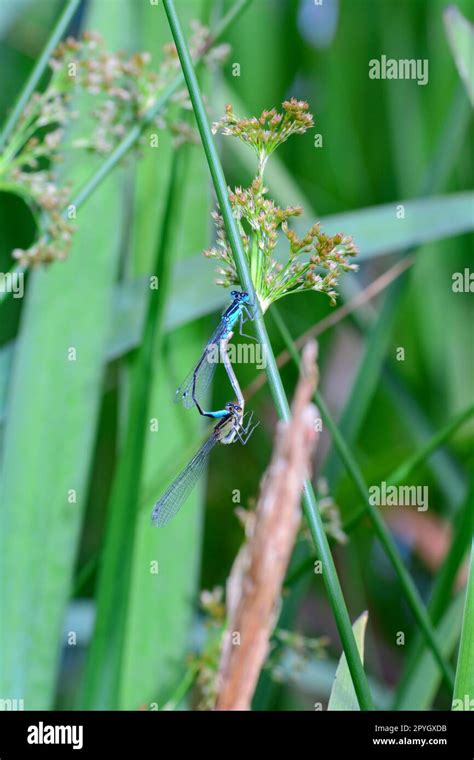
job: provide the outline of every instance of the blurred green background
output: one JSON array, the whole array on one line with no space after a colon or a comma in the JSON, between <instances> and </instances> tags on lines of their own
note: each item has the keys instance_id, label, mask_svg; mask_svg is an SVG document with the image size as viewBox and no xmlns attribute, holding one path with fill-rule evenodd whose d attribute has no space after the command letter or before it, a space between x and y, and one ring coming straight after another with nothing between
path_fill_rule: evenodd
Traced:
<instances>
[{"instance_id":1,"label":"blurred green background","mask_svg":"<svg viewBox=\"0 0 474 760\"><path fill-rule=\"evenodd\" d=\"M70 259L27 274L25 297L0 303L1 606L0 697L23 699L27 709L144 709L173 700L189 669L188 652L202 650L206 637L198 591L224 585L243 536L231 494L239 488L241 506L252 504L270 455L276 417L267 385L249 402L261 424L247 446L214 451L207 477L166 531L152 529L149 515L155 499L197 448L205 430L197 416L173 405L174 389L190 369L229 295L214 284L214 265L199 254L212 243L213 193L201 145L174 148L169 133L162 132L158 152L144 144L121 163L80 210ZM321 389L370 485L379 483L473 402L473 293L453 293L452 274L472 265L472 178L469 101L450 51L443 22L445 3L434 0L323 0L254 0L224 37L232 51L221 69L201 76L210 119L219 118L227 101L242 115L256 115L292 96L307 100L324 143L315 148L313 132L290 139L270 161L267 177L270 194L282 205L302 202L308 226L318 218L353 236L361 251L359 273L344 279L340 304L388 269L411 246L415 262L390 288L320 337ZM419 648L416 628L396 576L366 519L350 528L346 545L333 544L337 567L351 619L369 609L365 664L378 705L415 708L449 707L450 697L430 656ZM453 589L469 543L472 508L472 418L414 471L408 482L429 487L429 512L400 507L384 511L405 565L427 603L458 525L460 546L447 571L452 577L439 593L433 622L446 625L445 654L454 664L463 608ZM325 660L311 655L293 664L291 647L280 647L263 675L254 702L255 709L312 709L316 701L326 705L341 646L320 577L312 573L313 550L303 532L295 551L280 626L312 638L330 637ZM65 4L51 0L0 2L0 64L5 74L0 95L2 118L6 116ZM112 49L149 51L157 65L170 34L162 7L134 0L88 0L73 18L71 34L95 28ZM362 501L324 433L314 461L314 484L324 479L345 525L359 511ZM0 273L10 270L12 248L29 245L36 232L30 211L18 197L0 192ZM323 295L308 292L283 299L279 310L294 339L333 311ZM429 82L369 79L368 60L382 56L429 60ZM248 184L254 174L253 154L230 138L217 138L229 186ZM188 31L191 18L213 26L230 5L219 0L181 0L178 11ZM101 163L97 157L68 152L60 174L77 190ZM147 277L159 264L165 285L146 320ZM269 310L267 324L276 354L285 347ZM290 398L298 375L290 362L281 373ZM243 389L255 378L255 366L237 367ZM190 691L179 706L198 707L199 697ZM225 401L218 374L212 403ZM393 223L399 203L406 203L406 219ZM469 1L457 5L466 16L473 15ZM66 360L70 346L77 348L77 362ZM441 196L420 208L411 202ZM395 643L398 631L405 631L405 646ZM373 215L349 214L373 206ZM405 361L396 360L399 346L405 349ZM150 430L151 419L158 419L158 433Z\"/></svg>"}]
</instances>

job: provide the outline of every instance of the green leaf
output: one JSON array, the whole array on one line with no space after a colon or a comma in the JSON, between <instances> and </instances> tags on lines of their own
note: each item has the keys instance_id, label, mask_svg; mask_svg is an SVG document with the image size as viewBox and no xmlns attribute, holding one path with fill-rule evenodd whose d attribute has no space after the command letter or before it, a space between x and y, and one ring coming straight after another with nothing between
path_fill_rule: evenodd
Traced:
<instances>
[{"instance_id":1,"label":"green leaf","mask_svg":"<svg viewBox=\"0 0 474 760\"><path fill-rule=\"evenodd\" d=\"M145 448L150 428L148 416L150 391L152 384L151 368L157 339L160 335L168 278L168 259L171 248L171 218L177 185L177 161L175 161L169 183L167 210L156 250L154 269L160 288L149 288L146 320L143 338L139 347L131 356L128 368L128 393L124 394L128 401L123 445L115 472L111 495L108 506L108 521L97 589L97 601L96 622L87 665L84 698L86 709L113 709L118 707L122 654L127 618L138 500Z\"/></svg>"},{"instance_id":2,"label":"green leaf","mask_svg":"<svg viewBox=\"0 0 474 760\"><path fill-rule=\"evenodd\" d=\"M97 623L89 657L84 697L86 708L136 709L141 705L157 701L161 705L181 678L188 643L187 638L197 587L201 529L200 492L195 491L182 521L178 519L164 532L152 527L150 517L153 501L140 511L140 493L148 472L161 473L159 488L163 488L163 462L169 449L183 445L185 438L203 424L198 415L183 415L183 410L172 403L173 395L170 367L185 375L204 344L200 326L192 327L165 358L163 350L164 315L169 287L169 268L178 251L186 253L192 245L208 246L210 197L201 191L205 164L197 148L186 146L173 158L175 149L170 140L160 139L159 151L149 148L138 168L131 245L133 269L139 273L147 270L158 277L159 289L151 292L148 281L143 281L143 292L148 302L143 333L122 374L125 417L125 431L108 510L109 517L98 589ZM136 10L143 37L140 46L149 49L164 43L163 11L146 5ZM180 219L182 207L192 209L184 222ZM158 418L159 432L152 430L149 422ZM165 181L173 162L168 189ZM160 495L157 489L152 500Z\"/></svg>"},{"instance_id":3,"label":"green leaf","mask_svg":"<svg viewBox=\"0 0 474 760\"><path fill-rule=\"evenodd\" d=\"M467 586L463 617L461 639L458 658L452 708L454 710L471 710L474 703L474 539L471 546L471 556L469 578Z\"/></svg>"},{"instance_id":4,"label":"green leaf","mask_svg":"<svg viewBox=\"0 0 474 760\"><path fill-rule=\"evenodd\" d=\"M322 227L330 234L340 231L350 231L360 250L356 260L361 262L379 256L388 254L435 240L440 240L463 234L474 229L474 192L468 191L411 200L397 200L392 203L324 217L321 220ZM398 211L404 215L401 219L397 217Z\"/></svg>"},{"instance_id":5,"label":"green leaf","mask_svg":"<svg viewBox=\"0 0 474 760\"><path fill-rule=\"evenodd\" d=\"M360 709L350 675L345 654L343 653L341 657L336 671L334 683L331 692L327 710L359 711ZM365 635L368 618L368 612L364 611L354 623L352 627L360 656L363 664L364 660L364 647Z\"/></svg>"},{"instance_id":6,"label":"green leaf","mask_svg":"<svg viewBox=\"0 0 474 760\"><path fill-rule=\"evenodd\" d=\"M9 388L8 417L5 426L0 488L0 575L10 581L0 591L1 640L0 645L0 694L24 698L26 709L49 709L53 706L59 657L64 641L63 620L69 596L83 509L86 501L90 463L93 453L104 363L104 349L109 330L110 308L120 252L123 175L117 174L97 192L96 202L80 212L73 249L68 260L48 269L31 273ZM105 6L99 4L90 23L97 24L106 16L110 35L118 46L123 43L128 28L126 13L110 14ZM89 173L93 162L88 158L76 156L66 165L67 175L79 179ZM75 349L75 360L71 360L70 349Z\"/></svg>"},{"instance_id":7,"label":"green leaf","mask_svg":"<svg viewBox=\"0 0 474 760\"><path fill-rule=\"evenodd\" d=\"M138 495L134 547L131 570L129 602L124 633L118 703L121 709L135 708L139 705L156 701L161 708L179 686L186 668L186 654L190 645L189 634L198 590L202 534L203 482L192 493L181 513L164 531L151 526L150 516L153 504L169 482L167 466L170 454L174 453L172 477L179 471L178 453L186 449L189 441L198 437L203 422L197 414L187 413L173 402L176 385L187 373L201 351L206 338L207 326L199 323L171 334L169 342L159 341L153 364L152 381L149 390L149 416L159 418L159 432L153 433L146 429L146 449L140 490ZM228 297L213 285L208 272L201 271L201 279L196 275L190 255L198 248L209 246L210 193L202 191L206 186L206 166L201 151L193 145L185 149L183 168L177 179L172 207L164 210L164 224L168 223L172 230L167 253L173 266L172 278L168 289L160 283L160 298L166 298L163 331L170 332L204 314L215 299ZM142 271L147 268L147 253L153 240L148 220L154 216L157 196L162 192L163 178L156 168L152 156L147 156L140 170L135 207L141 211L134 228L134 260ZM170 35L162 8L154 28L144 13L141 23L143 45L147 49ZM186 23L200 14L206 3L200 1L185 9ZM156 560L158 573L151 573L150 567L151 560ZM162 158L157 158L162 172ZM149 500L143 497L150 492Z\"/></svg>"},{"instance_id":8,"label":"green leaf","mask_svg":"<svg viewBox=\"0 0 474 760\"><path fill-rule=\"evenodd\" d=\"M0 5L0 36L5 36L10 26L17 21L17 18L24 12L26 7L33 5L32 0L4 0ZM28 8L28 13L31 11Z\"/></svg>"},{"instance_id":9,"label":"green leaf","mask_svg":"<svg viewBox=\"0 0 474 760\"><path fill-rule=\"evenodd\" d=\"M0 348L0 427L4 417L6 405L8 382L10 374L12 358L13 357L14 343L12 342Z\"/></svg>"},{"instance_id":10,"label":"green leaf","mask_svg":"<svg viewBox=\"0 0 474 760\"><path fill-rule=\"evenodd\" d=\"M453 57L460 76L465 86L472 105L474 106L474 66L473 62L474 40L474 27L462 14L456 6L450 6L444 12L444 20L446 33Z\"/></svg>"},{"instance_id":11,"label":"green leaf","mask_svg":"<svg viewBox=\"0 0 474 760\"><path fill-rule=\"evenodd\" d=\"M202 325L198 324L173 333L166 354L162 342L154 362L153 383L150 389L150 417L158 417L159 433L150 433L147 428L145 461L138 505L144 507L137 513L136 532L130 584L129 606L125 632L119 700L120 709L128 709L153 700L162 705L174 691L181 680L186 666L186 653L189 646L188 636L198 588L202 531L203 483L192 493L181 513L163 530L152 527L150 520L152 506L168 482L166 467L170 454L174 453L172 478L179 472L179 455L202 427L202 421L197 414L187 413L173 401L176 384L186 375L202 349L205 338ZM194 244L209 245L210 195L202 192L206 177L206 169L202 154L194 147L189 147L186 156L186 164L178 182L179 191L171 222L174 232L170 253L174 256L176 251L188 252ZM185 224L178 222L182 207L189 209ZM153 558L158 563L158 573L150 573L150 562ZM136 245L139 250L140 229L137 229ZM183 279L174 291L179 294ZM149 493L152 498L144 501L144 494Z\"/></svg>"},{"instance_id":12,"label":"green leaf","mask_svg":"<svg viewBox=\"0 0 474 760\"><path fill-rule=\"evenodd\" d=\"M319 706L314 700L328 699L334 684L334 677L338 663L332 660L321 660L314 658L304 660L292 650L285 650L282 655L278 665L278 679L290 685L296 691L303 694L313 701L314 707ZM368 680L371 691L378 709L390 709L392 698L391 692L387 686L369 676Z\"/></svg>"}]
</instances>

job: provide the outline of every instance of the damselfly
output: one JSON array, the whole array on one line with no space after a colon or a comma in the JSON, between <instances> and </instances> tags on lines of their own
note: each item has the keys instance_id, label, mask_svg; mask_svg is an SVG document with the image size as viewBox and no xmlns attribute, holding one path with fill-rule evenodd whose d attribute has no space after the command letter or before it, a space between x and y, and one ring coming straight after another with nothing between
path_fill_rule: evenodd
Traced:
<instances>
[{"instance_id":1,"label":"damselfly","mask_svg":"<svg viewBox=\"0 0 474 760\"><path fill-rule=\"evenodd\" d=\"M202 413L199 401L205 394L212 380L218 360L218 353L220 346L220 342L228 337L236 323L240 322L240 335L245 335L242 331L242 327L246 319L252 320L254 316L249 301L249 294L243 291L231 291L232 302L222 315L218 326L206 345L202 354L197 364L177 390L175 401L183 403L186 408L192 408L195 404ZM209 416L224 416L225 410L220 410L215 413L205 413Z\"/></svg>"},{"instance_id":2,"label":"damselfly","mask_svg":"<svg viewBox=\"0 0 474 760\"><path fill-rule=\"evenodd\" d=\"M175 516L202 474L211 451L217 443L227 445L239 440L242 444L246 444L256 425L251 426L252 418L252 412L246 424L244 417L244 409L240 405L229 402L226 406L226 416L219 420L213 430L211 435L198 451L193 458L156 503L152 515L152 521L156 526L163 527Z\"/></svg>"}]
</instances>

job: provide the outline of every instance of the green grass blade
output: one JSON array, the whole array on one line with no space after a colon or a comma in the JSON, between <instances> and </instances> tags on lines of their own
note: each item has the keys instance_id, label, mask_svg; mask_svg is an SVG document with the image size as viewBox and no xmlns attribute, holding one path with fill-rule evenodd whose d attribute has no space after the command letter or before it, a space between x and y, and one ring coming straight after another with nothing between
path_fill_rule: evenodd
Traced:
<instances>
[{"instance_id":1,"label":"green grass blade","mask_svg":"<svg viewBox=\"0 0 474 760\"><path fill-rule=\"evenodd\" d=\"M17 21L18 17L24 12L26 6L30 5L30 0L18 0L14 2L5 2L0 5L0 34L2 37L7 33L10 26Z\"/></svg>"},{"instance_id":2,"label":"green grass blade","mask_svg":"<svg viewBox=\"0 0 474 760\"><path fill-rule=\"evenodd\" d=\"M463 82L469 97L471 103L474 107L474 65L473 61L474 39L474 27L462 14L456 6L449 6L444 12L444 20L446 32L454 60L460 76Z\"/></svg>"},{"instance_id":3,"label":"green grass blade","mask_svg":"<svg viewBox=\"0 0 474 760\"><path fill-rule=\"evenodd\" d=\"M204 489L202 483L192 494L181 514L163 532L150 524L151 509L158 496L179 471L179 459L191 443L190 459L198 447L196 439L203 426L198 414L187 413L173 402L174 393L173 376L177 384L188 372L204 345L208 325L200 322L170 335L168 341L159 340L153 365L150 392L150 414L159 419L159 433L147 433L144 465L138 504L127 616L124 635L119 692L119 709L128 709L156 702L162 710L175 700L188 664L186 655L190 645L189 636L199 583ZM192 309L200 295L198 282L189 263L189 253L209 245L209 216L211 209L210 193L203 192L207 182L207 168L201 151L193 146L186 146L173 206L160 214L162 225L168 216L174 231L169 246L170 260L180 259L174 267L172 282L168 288L162 328L169 331L177 325L185 324L188 308ZM147 254L153 237L151 222L157 214L156 200L163 182L163 154L160 146L159 156L147 156L140 168L135 203L136 210L133 240L133 256L136 271L147 271L150 267ZM152 50L170 37L163 8L158 23L153 24L144 7L141 20L142 47ZM206 6L206 2L189 5L186 15L186 22ZM157 559L158 573L150 573L150 558ZM167 464L172 453L176 451L168 479ZM182 209L188 210L183 220ZM162 286L160 292L163 299L165 292Z\"/></svg>"},{"instance_id":4,"label":"green grass blade","mask_svg":"<svg viewBox=\"0 0 474 760\"><path fill-rule=\"evenodd\" d=\"M199 87L181 27L172 0L164 0L164 5L175 42L197 122L226 230L242 285L253 297L253 302L256 303L254 289L242 244L232 212L227 192L227 187L220 162L212 137ZM306 482L304 488L305 513L317 551L325 569L323 576L350 670L361 709L372 709L372 701L367 682L350 623L349 617L311 484ZM258 338L264 350L267 362L267 373L275 405L280 417L285 420L289 419L290 413L288 404L261 312L258 306L255 321Z\"/></svg>"},{"instance_id":5,"label":"green grass blade","mask_svg":"<svg viewBox=\"0 0 474 760\"><path fill-rule=\"evenodd\" d=\"M14 349L14 343L12 342L0 348L0 430L5 415L7 395L7 389L9 380Z\"/></svg>"},{"instance_id":6,"label":"green grass blade","mask_svg":"<svg viewBox=\"0 0 474 760\"><path fill-rule=\"evenodd\" d=\"M138 169L135 191L135 208L132 238L132 270L139 275L144 271L159 275L159 292L152 293L144 334L137 351L131 355L124 384L124 397L129 396L127 415L129 425L116 476L116 485L109 508L111 519L107 540L99 608L103 619L90 665L86 703L91 706L113 706L119 709L135 709L157 703L161 708L182 677L199 574L202 512L201 488L196 489L183 513L164 532L152 527L150 517L153 503L166 484L163 463L174 448L181 452L191 436L203 423L197 415L186 415L180 407L173 404L172 374L185 375L203 344L202 325L194 326L170 341L171 347L163 351L163 331L166 324L171 260L179 254L208 246L210 197L202 191L206 177L206 167L200 152L189 146L180 149L179 165L172 177L167 202L163 205L160 199L169 161L175 150L173 143L162 136L159 151L148 150ZM143 48L157 50L168 37L163 11L145 7L136 10ZM183 309L184 291L191 279L184 255L179 280L173 280L177 316ZM157 262L150 260L157 236L160 241ZM149 419L157 417L159 432L150 431ZM156 484L149 500L142 498L149 488L150 479ZM116 587L113 604L108 603L112 578ZM181 214L183 208L189 208L184 224ZM115 645L114 657L110 662L110 648ZM103 687L106 678L109 684L106 694ZM101 667L105 661L108 666L104 673ZM176 457L173 464L175 476L177 463ZM155 572L150 566L156 561Z\"/></svg>"},{"instance_id":7,"label":"green grass blade","mask_svg":"<svg viewBox=\"0 0 474 760\"><path fill-rule=\"evenodd\" d=\"M345 711L356 711L360 709L350 675L345 654L343 653L340 658L329 700L327 709L330 711L338 710ZM353 630L359 653L362 662L364 662L364 649L365 635L368 618L368 612L365 610L353 624Z\"/></svg>"},{"instance_id":8,"label":"green grass blade","mask_svg":"<svg viewBox=\"0 0 474 760\"><path fill-rule=\"evenodd\" d=\"M0 648L0 693L24 698L26 709L49 709L53 707L60 650L66 645L62 627L69 596L83 509L86 501L90 463L93 452L109 321L120 248L123 174L101 188L95 205L81 212L79 227L70 257L58 266L32 273L24 309L9 388L8 410L1 467L0 562L1 576L10 580L0 590L1 643ZM90 172L94 161L81 156L65 166L67 175L79 180ZM119 44L124 40L120 33L127 30L125 14L117 15L114 33ZM76 350L76 361L70 361L70 349ZM99 21L100 10L93 16Z\"/></svg>"},{"instance_id":9,"label":"green grass blade","mask_svg":"<svg viewBox=\"0 0 474 760\"><path fill-rule=\"evenodd\" d=\"M202 333L207 325L197 324L173 333L165 349L159 350L154 365L154 384L151 395L151 408L159 420L160 432L148 436L134 551L128 619L125 635L122 675L119 696L121 708L129 709L143 702L153 701L161 705L168 700L180 681L187 666L186 655L190 644L189 633L199 584L202 531L204 483L200 484L187 501L186 506L164 531L151 526L150 516L153 505L159 495L179 471L179 460L191 443L192 449L187 462L198 448L197 437L203 426L198 414L188 413L173 402L175 387L169 368L176 372L177 382L186 375L201 350L207 336ZM207 169L201 151L192 146L180 179L181 201L176 203L172 222L176 232L173 239L172 256L176 250L186 252L201 241L203 248L209 244L209 217L211 202L210 195L202 192L206 179ZM158 562L158 574L150 574L150 557ZM166 465L173 454L173 467L168 478ZM188 209L185 225L180 218L182 208Z\"/></svg>"},{"instance_id":10,"label":"green grass blade","mask_svg":"<svg viewBox=\"0 0 474 760\"><path fill-rule=\"evenodd\" d=\"M452 689L453 677L451 667L444 659L437 643L431 623L417 589L405 567L398 553L397 548L384 522L376 508L370 503L367 486L360 470L341 434L330 417L329 411L318 394L317 400L323 420L328 427L338 452L361 496L365 500L366 508L372 522L374 530L393 566L413 615L423 633L427 644L431 649L442 672L447 685Z\"/></svg>"},{"instance_id":11,"label":"green grass blade","mask_svg":"<svg viewBox=\"0 0 474 760\"><path fill-rule=\"evenodd\" d=\"M302 662L302 658L292 650L288 649L284 653L279 664L279 676L284 683L288 683L298 694L304 695L307 699L307 709L322 709L321 699L329 698L334 682L334 676L338 663L332 660L306 659ZM387 686L369 676L369 685L378 709L383 710L388 709L391 699L391 693Z\"/></svg>"},{"instance_id":12,"label":"green grass blade","mask_svg":"<svg viewBox=\"0 0 474 760\"><path fill-rule=\"evenodd\" d=\"M470 569L464 608L461 638L457 664L455 684L453 698L453 709L471 710L474 703L474 542L472 540ZM471 524L471 535L472 533L472 522Z\"/></svg>"},{"instance_id":13,"label":"green grass blade","mask_svg":"<svg viewBox=\"0 0 474 760\"><path fill-rule=\"evenodd\" d=\"M147 421L155 345L161 326L169 271L168 258L171 252L171 223L177 198L178 165L175 160L168 191L168 200L160 242L158 246L153 271L158 277L159 289L149 289L148 306L143 338L140 348L132 355L130 373L130 397L124 442L116 472L108 509L109 520L98 583L96 625L90 650L84 690L84 704L87 709L116 709L118 705L118 692L120 680L122 650L128 603L137 506L148 426Z\"/></svg>"},{"instance_id":14,"label":"green grass blade","mask_svg":"<svg viewBox=\"0 0 474 760\"><path fill-rule=\"evenodd\" d=\"M408 247L419 246L432 241L445 239L472 231L474 227L472 211L474 194L471 190L430 197L423 197L411 200L400 200L392 203L325 217L321 221L328 233L333 234L341 230L349 229L360 250L357 259L361 262L398 251ZM400 224L400 220L396 218L395 210L398 205L404 205L406 217L413 221L409 224ZM305 225L300 225L302 232Z\"/></svg>"}]
</instances>

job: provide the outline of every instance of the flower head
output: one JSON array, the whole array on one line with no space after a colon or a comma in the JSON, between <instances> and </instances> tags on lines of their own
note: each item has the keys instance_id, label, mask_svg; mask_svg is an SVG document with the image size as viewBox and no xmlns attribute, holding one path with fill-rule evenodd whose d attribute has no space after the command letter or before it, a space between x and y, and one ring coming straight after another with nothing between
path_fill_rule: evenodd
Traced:
<instances>
[{"instance_id":1,"label":"flower head","mask_svg":"<svg viewBox=\"0 0 474 760\"><path fill-rule=\"evenodd\" d=\"M226 105L226 112L222 119L214 123L212 129L214 134L221 128L223 135L231 135L237 137L252 147L258 156L259 164L259 173L261 177L268 158L278 146L284 142L293 134L302 134L314 125L312 114L309 111L308 103L293 98L282 103L283 112L277 112L275 108L263 111L260 117L242 118L237 117L231 105Z\"/></svg>"},{"instance_id":2,"label":"flower head","mask_svg":"<svg viewBox=\"0 0 474 760\"><path fill-rule=\"evenodd\" d=\"M352 260L357 250L352 238L340 233L331 236L322 231L319 223L313 224L301 238L291 226L291 219L302 214L302 208L298 206L280 208L269 196L263 180L263 173L267 159L274 150L292 134L302 134L314 123L307 104L293 99L283 102L283 113L277 113L275 109L264 111L259 118L240 119L236 117L231 106L227 106L225 116L214 125L214 131L222 127L224 134L233 135L253 147L258 156L258 174L248 188L238 187L228 193L250 269L255 290L263 311L273 302L291 293L308 290L326 293L332 305L336 302L338 279L341 273L357 269ZM221 214L217 211L212 214L216 230L216 245L204 252L207 257L214 258L219 262L217 283L226 287L239 282L232 251ZM282 244L286 244L287 253L286 261L281 254Z\"/></svg>"}]
</instances>

